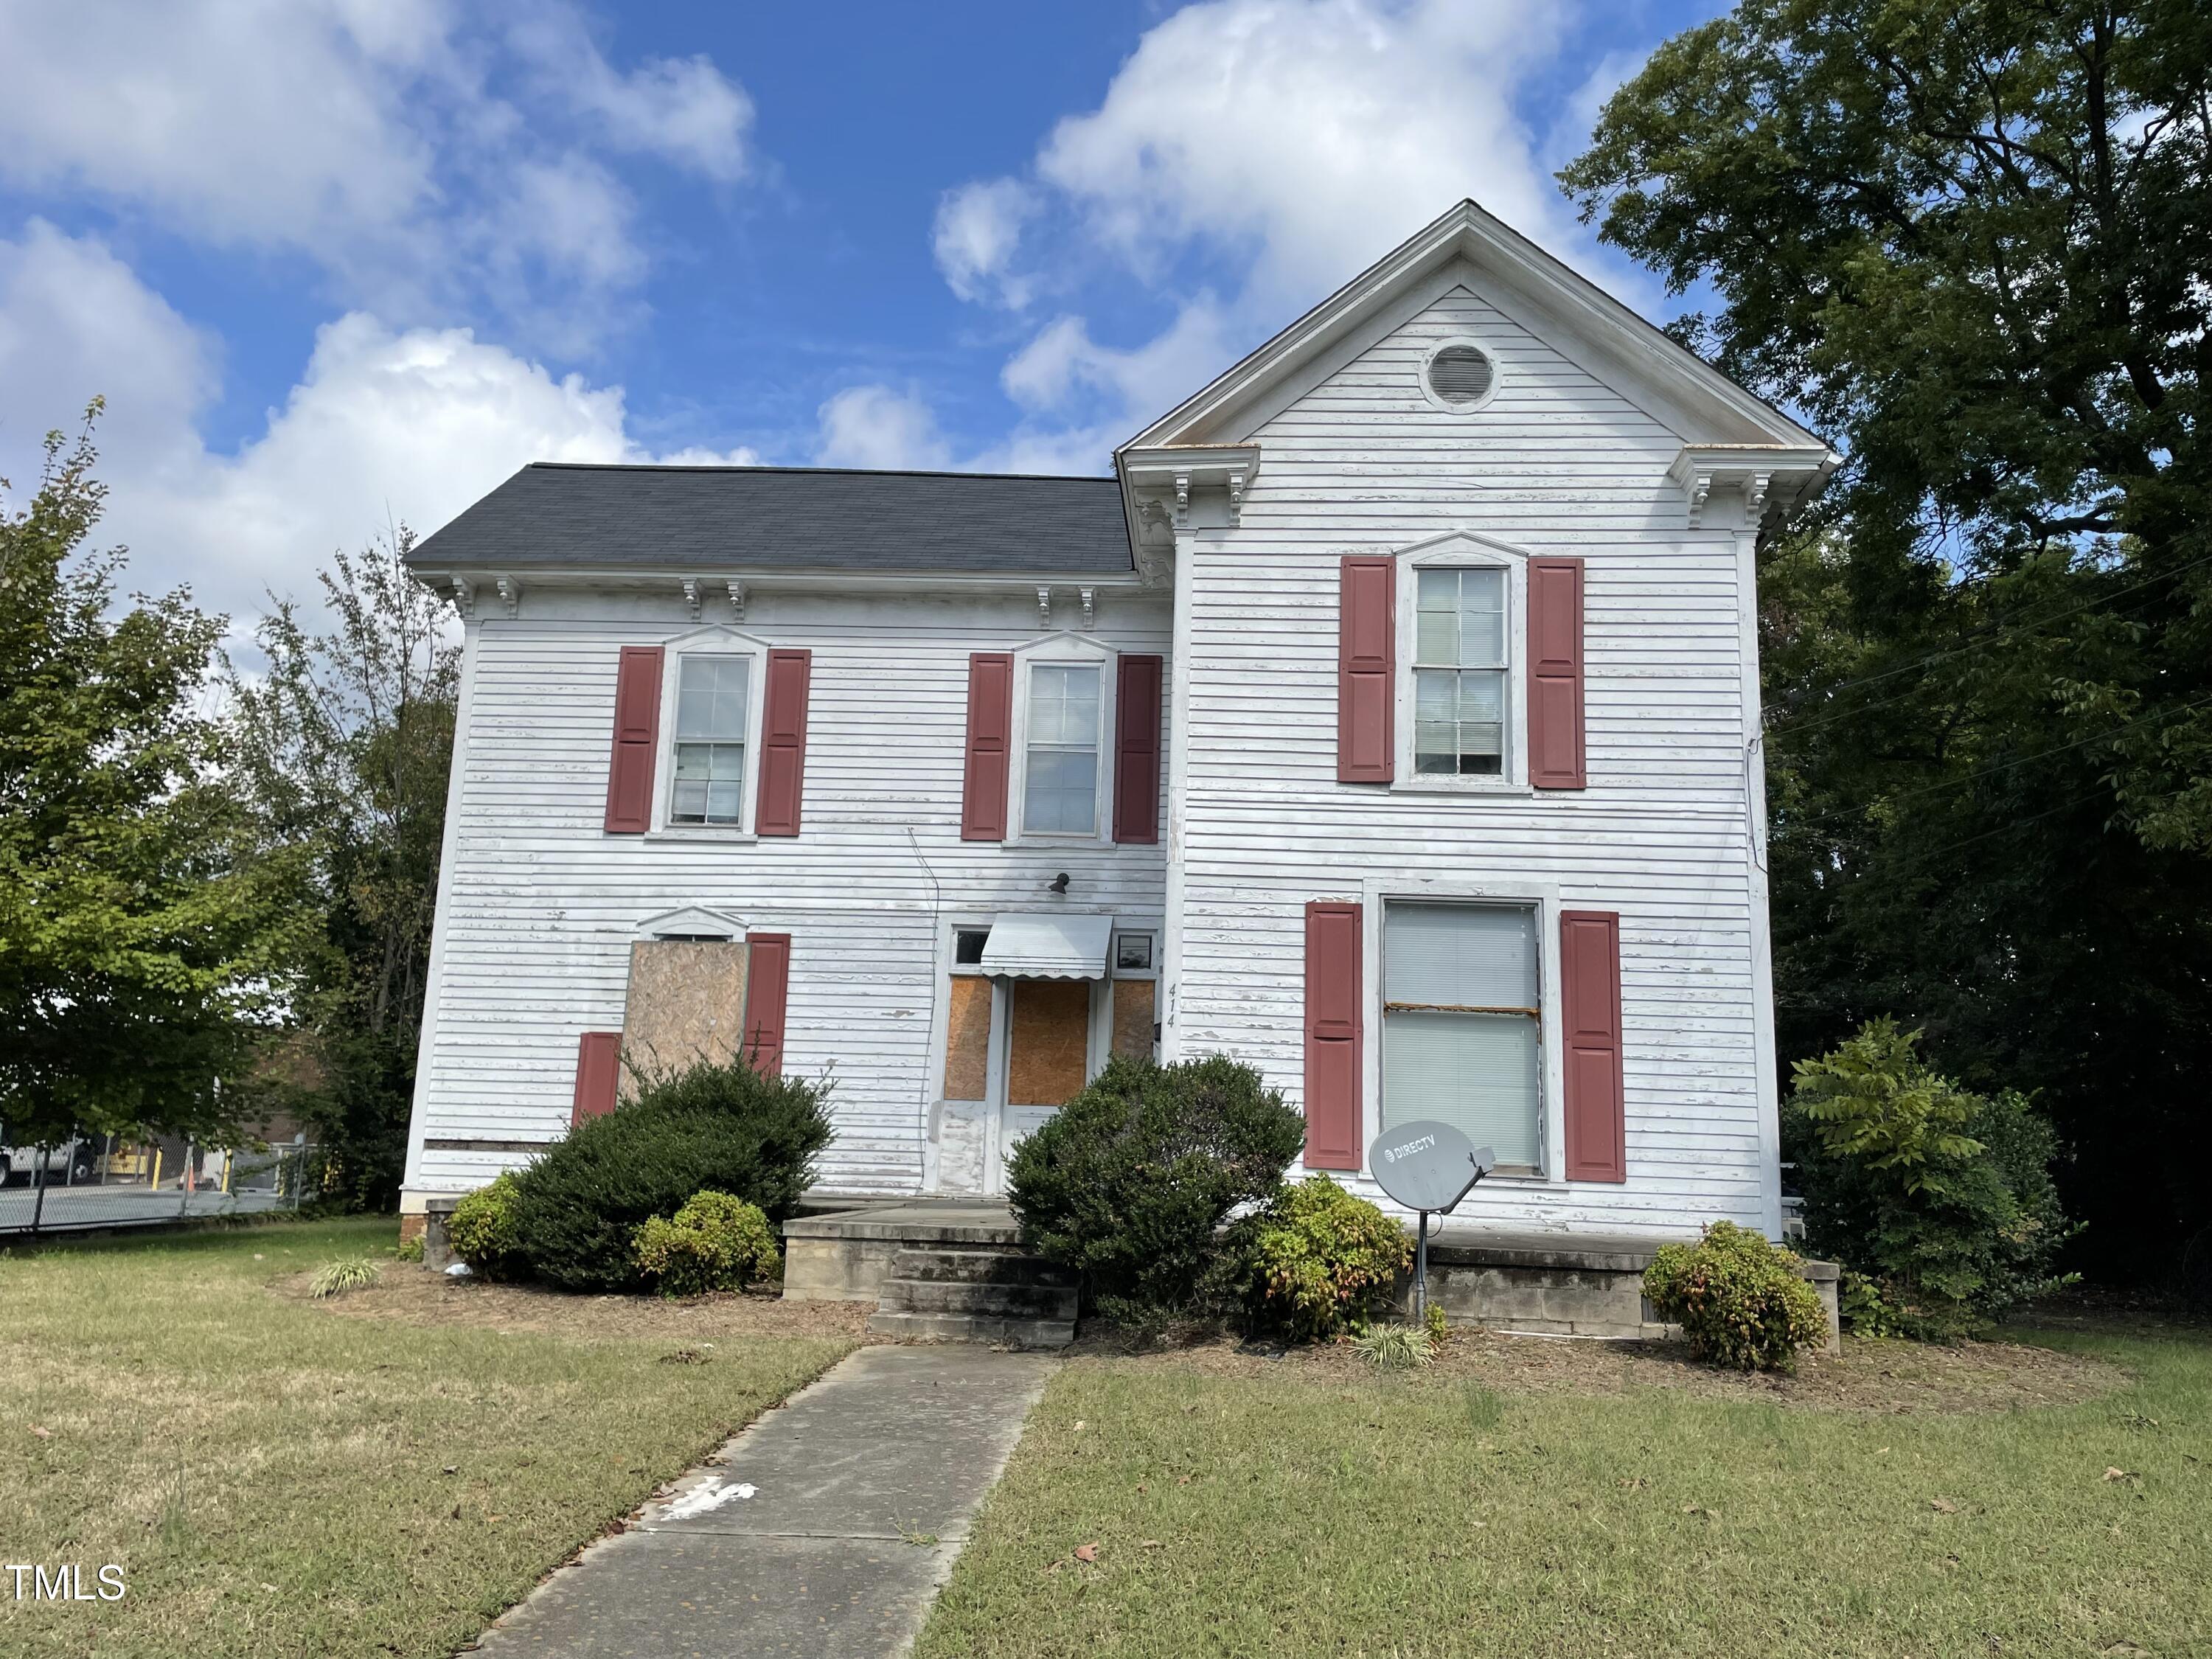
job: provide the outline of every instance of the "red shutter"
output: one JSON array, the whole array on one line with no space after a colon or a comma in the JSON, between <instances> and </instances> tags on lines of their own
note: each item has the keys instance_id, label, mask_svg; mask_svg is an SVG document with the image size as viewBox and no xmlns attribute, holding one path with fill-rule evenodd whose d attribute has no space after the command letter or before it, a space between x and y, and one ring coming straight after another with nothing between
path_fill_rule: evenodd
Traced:
<instances>
[{"instance_id":1,"label":"red shutter","mask_svg":"<svg viewBox=\"0 0 2212 1659\"><path fill-rule=\"evenodd\" d=\"M1304 1162L1308 1168L1357 1170L1362 1166L1360 1141L1363 1086L1362 910L1359 903L1309 902L1305 910Z\"/></svg>"},{"instance_id":2,"label":"red shutter","mask_svg":"<svg viewBox=\"0 0 2212 1659\"><path fill-rule=\"evenodd\" d=\"M609 833L644 833L650 825L664 652L659 647L626 647L621 650L617 672L614 726L605 827Z\"/></svg>"},{"instance_id":3,"label":"red shutter","mask_svg":"<svg viewBox=\"0 0 2212 1659\"><path fill-rule=\"evenodd\" d=\"M1565 1047L1565 1174L1569 1180L1620 1182L1626 1181L1619 917L1614 913L1566 912L1561 915L1561 967Z\"/></svg>"},{"instance_id":4,"label":"red shutter","mask_svg":"<svg viewBox=\"0 0 2212 1659\"><path fill-rule=\"evenodd\" d=\"M1003 841L1006 836L1013 660L1011 653L978 653L970 655L961 836L963 840Z\"/></svg>"},{"instance_id":5,"label":"red shutter","mask_svg":"<svg viewBox=\"0 0 2212 1659\"><path fill-rule=\"evenodd\" d=\"M744 1018L748 1060L756 1070L769 1075L780 1074L783 1051L791 948L791 936L779 933L753 933L747 935L748 964Z\"/></svg>"},{"instance_id":6,"label":"red shutter","mask_svg":"<svg viewBox=\"0 0 2212 1659\"><path fill-rule=\"evenodd\" d=\"M1340 608L1338 781L1345 782L1389 782L1394 775L1395 645L1395 562L1388 557L1346 557L1341 559Z\"/></svg>"},{"instance_id":7,"label":"red shutter","mask_svg":"<svg viewBox=\"0 0 2212 1659\"><path fill-rule=\"evenodd\" d=\"M1580 558L1541 558L1528 561L1528 732L1531 785L1543 789L1579 789L1586 787L1584 725L1583 611L1584 565Z\"/></svg>"},{"instance_id":8,"label":"red shutter","mask_svg":"<svg viewBox=\"0 0 2212 1659\"><path fill-rule=\"evenodd\" d=\"M572 1108L572 1126L612 1110L616 1104L620 1072L621 1032L585 1032L580 1036Z\"/></svg>"},{"instance_id":9,"label":"red shutter","mask_svg":"<svg viewBox=\"0 0 2212 1659\"><path fill-rule=\"evenodd\" d=\"M1120 658L1117 680L1114 819L1114 840L1118 843L1156 843L1158 838L1160 742L1164 659L1157 655L1124 655Z\"/></svg>"},{"instance_id":10,"label":"red shutter","mask_svg":"<svg viewBox=\"0 0 2212 1659\"><path fill-rule=\"evenodd\" d=\"M764 836L796 836L799 832L811 652L799 649L773 649L768 652L758 801L756 815L756 834Z\"/></svg>"}]
</instances>

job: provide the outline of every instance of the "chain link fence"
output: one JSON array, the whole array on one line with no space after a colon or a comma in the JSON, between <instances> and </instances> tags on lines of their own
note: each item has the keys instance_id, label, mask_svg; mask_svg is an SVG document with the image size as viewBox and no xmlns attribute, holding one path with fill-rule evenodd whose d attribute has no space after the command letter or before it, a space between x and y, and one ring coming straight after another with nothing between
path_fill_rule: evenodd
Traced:
<instances>
[{"instance_id":1,"label":"chain link fence","mask_svg":"<svg viewBox=\"0 0 2212 1659\"><path fill-rule=\"evenodd\" d=\"M304 1141L233 1148L205 1148L184 1141L127 1142L107 1137L76 1139L53 1146L0 1148L0 1237L16 1237L298 1209L313 1177L314 1149Z\"/></svg>"}]
</instances>

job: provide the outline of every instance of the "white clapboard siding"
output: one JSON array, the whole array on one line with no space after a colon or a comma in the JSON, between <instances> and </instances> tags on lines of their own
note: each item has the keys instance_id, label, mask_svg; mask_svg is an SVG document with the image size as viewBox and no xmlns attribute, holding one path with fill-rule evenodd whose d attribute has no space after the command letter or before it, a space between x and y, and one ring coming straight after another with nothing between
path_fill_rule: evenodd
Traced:
<instances>
[{"instance_id":1,"label":"white clapboard siding","mask_svg":"<svg viewBox=\"0 0 2212 1659\"><path fill-rule=\"evenodd\" d=\"M665 643L694 631L672 585L665 602L537 587L524 594L520 615L477 620L454 838L439 940L433 1029L415 1115L410 1191L465 1191L524 1161L525 1153L426 1146L439 1141L552 1141L568 1127L579 1033L622 1028L629 947L641 921L687 906L718 909L793 939L784 1064L790 1074L832 1076L836 1139L822 1161L823 1185L836 1191L909 1193L921 1190L931 1103L933 1000L940 994L938 921L1038 907L1054 873L1068 872L1075 906L1157 920L1163 907L1164 846L1000 846L959 840L969 653L1014 649L1045 635L1034 600L756 594L742 630L752 638L813 652L801 836L738 843L603 832L617 663L621 647ZM1103 595L1092 640L1119 650L1165 653L1170 636L1166 596Z\"/></svg>"},{"instance_id":2,"label":"white clapboard siding","mask_svg":"<svg viewBox=\"0 0 2212 1659\"><path fill-rule=\"evenodd\" d=\"M1173 1043L1185 1055L1221 1049L1257 1065L1294 1102L1303 1091L1304 907L1312 898L1360 898L1370 880L1555 886L1562 905L1620 913L1628 1179L1625 1186L1501 1180L1480 1187L1455 1219L1498 1225L1674 1233L1715 1217L1759 1224L1769 1170L1762 1152L1759 1000L1742 688L1750 650L1735 534L1689 527L1684 495L1665 476L1684 440L1462 287L1360 355L1253 433L1262 459L1237 526L1186 539L1177 579L1190 585L1180 947ZM1387 553L1458 528L1586 562L1586 791L1480 797L1402 793L1335 783L1339 556ZM1437 409L1417 380L1425 351L1455 335L1480 339L1498 364L1494 398L1473 416Z\"/></svg>"}]
</instances>

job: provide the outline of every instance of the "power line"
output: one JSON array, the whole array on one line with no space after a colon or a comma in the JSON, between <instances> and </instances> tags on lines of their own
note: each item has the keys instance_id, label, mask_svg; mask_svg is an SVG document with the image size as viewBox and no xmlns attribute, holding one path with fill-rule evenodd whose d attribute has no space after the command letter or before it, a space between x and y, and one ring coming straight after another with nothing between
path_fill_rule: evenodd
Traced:
<instances>
[{"instance_id":1,"label":"power line","mask_svg":"<svg viewBox=\"0 0 2212 1659\"><path fill-rule=\"evenodd\" d=\"M2037 629L2100 607L2110 606L2121 599L2172 580L2212 561L2210 553L2109 594L2025 623L1994 622L1983 625L1983 637L1970 639L1967 642L1928 653L1887 669L1846 681L1822 690L1823 697L1832 697L1861 686L1880 683L1930 664L1987 648L2000 642L2002 637ZM1796 730L1808 731L1885 706L1913 694L1908 693L1835 713L1818 721L1801 722L1786 717L1768 726L1769 733Z\"/></svg>"},{"instance_id":2,"label":"power line","mask_svg":"<svg viewBox=\"0 0 2212 1659\"><path fill-rule=\"evenodd\" d=\"M2057 755L2065 753L2118 735L2143 723L2156 724L2212 702L2212 692L2191 701L2149 714L2136 715L2105 731L2065 744L2053 746L1899 793L1881 797L1887 805L1911 799L1937 791L1954 787ZM1849 809L1809 815L1788 825L1792 830L1842 820Z\"/></svg>"}]
</instances>

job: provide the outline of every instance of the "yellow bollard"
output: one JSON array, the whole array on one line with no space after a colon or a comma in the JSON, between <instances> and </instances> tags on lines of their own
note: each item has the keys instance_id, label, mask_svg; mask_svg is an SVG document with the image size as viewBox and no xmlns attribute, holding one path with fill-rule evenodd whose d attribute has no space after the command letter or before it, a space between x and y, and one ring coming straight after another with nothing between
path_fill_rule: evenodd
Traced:
<instances>
[{"instance_id":1,"label":"yellow bollard","mask_svg":"<svg viewBox=\"0 0 2212 1659\"><path fill-rule=\"evenodd\" d=\"M227 1149L220 1189L224 1195L228 1195L234 1153Z\"/></svg>"},{"instance_id":2,"label":"yellow bollard","mask_svg":"<svg viewBox=\"0 0 2212 1659\"><path fill-rule=\"evenodd\" d=\"M152 1178L149 1183L149 1189L159 1190L162 1150L158 1146L155 1149L152 1170Z\"/></svg>"}]
</instances>

